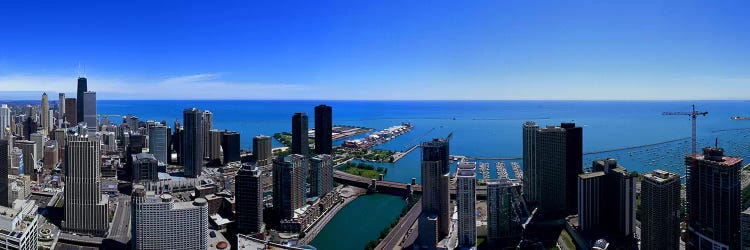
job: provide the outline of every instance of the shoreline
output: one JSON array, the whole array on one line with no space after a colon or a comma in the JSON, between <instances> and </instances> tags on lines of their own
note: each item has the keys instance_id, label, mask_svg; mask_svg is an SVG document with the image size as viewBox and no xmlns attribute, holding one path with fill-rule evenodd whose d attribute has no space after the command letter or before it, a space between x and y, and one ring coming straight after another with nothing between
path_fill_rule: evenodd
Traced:
<instances>
[{"instance_id":1,"label":"shoreline","mask_svg":"<svg viewBox=\"0 0 750 250\"><path fill-rule=\"evenodd\" d=\"M305 237L299 240L296 245L301 246L307 245L314 240L317 236L325 227L336 214L343 208L347 205L361 196L367 193L365 189L360 188L352 186L347 186L343 188L348 188L352 189L352 193L347 197L346 196L343 202L338 204L329 210L319 218L315 222L313 226L308 229L305 233Z\"/></svg>"}]
</instances>

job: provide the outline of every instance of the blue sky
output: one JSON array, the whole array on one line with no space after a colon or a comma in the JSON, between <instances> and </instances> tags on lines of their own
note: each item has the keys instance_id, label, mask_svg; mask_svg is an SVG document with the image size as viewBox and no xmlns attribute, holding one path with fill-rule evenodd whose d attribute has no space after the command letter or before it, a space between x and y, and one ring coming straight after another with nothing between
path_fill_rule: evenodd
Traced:
<instances>
[{"instance_id":1,"label":"blue sky","mask_svg":"<svg viewBox=\"0 0 750 250\"><path fill-rule=\"evenodd\" d=\"M90 89L97 91L101 99L567 99L750 99L750 51L750 19L746 18L749 1L392 1L124 1L60 2L0 1L0 92L0 98L38 97L38 92L74 92L79 63L85 64Z\"/></svg>"}]
</instances>

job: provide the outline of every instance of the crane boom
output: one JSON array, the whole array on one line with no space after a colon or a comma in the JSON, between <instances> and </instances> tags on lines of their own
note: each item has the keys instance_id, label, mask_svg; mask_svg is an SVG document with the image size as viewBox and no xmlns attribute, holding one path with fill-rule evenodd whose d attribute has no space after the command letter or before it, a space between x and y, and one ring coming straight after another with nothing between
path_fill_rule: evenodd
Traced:
<instances>
[{"instance_id":1,"label":"crane boom","mask_svg":"<svg viewBox=\"0 0 750 250\"><path fill-rule=\"evenodd\" d=\"M695 106L696 105L692 105L692 112L663 112L663 115L686 115L691 117L692 127L692 143L691 156L692 162L691 166L686 168L685 175L688 178L697 168L697 155L696 151L697 141L697 118L700 114L700 116L705 116L709 113L707 112L696 111ZM685 218L685 223L688 224L690 215L689 212Z\"/></svg>"}]
</instances>

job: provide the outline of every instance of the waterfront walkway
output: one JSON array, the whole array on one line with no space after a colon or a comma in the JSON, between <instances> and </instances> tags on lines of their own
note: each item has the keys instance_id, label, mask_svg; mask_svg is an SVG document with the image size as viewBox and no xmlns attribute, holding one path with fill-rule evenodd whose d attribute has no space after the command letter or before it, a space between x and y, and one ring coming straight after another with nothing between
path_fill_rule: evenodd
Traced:
<instances>
[{"instance_id":1,"label":"waterfront walkway","mask_svg":"<svg viewBox=\"0 0 750 250\"><path fill-rule=\"evenodd\" d=\"M307 245L314 240L317 236L322 230L339 211L344 207L366 192L365 190L354 187L349 187L353 191L345 197L344 201L336 205L332 208L325 212L325 214L318 218L314 225L308 229L305 233L305 237L301 239L297 242L297 246L302 246Z\"/></svg>"}]
</instances>

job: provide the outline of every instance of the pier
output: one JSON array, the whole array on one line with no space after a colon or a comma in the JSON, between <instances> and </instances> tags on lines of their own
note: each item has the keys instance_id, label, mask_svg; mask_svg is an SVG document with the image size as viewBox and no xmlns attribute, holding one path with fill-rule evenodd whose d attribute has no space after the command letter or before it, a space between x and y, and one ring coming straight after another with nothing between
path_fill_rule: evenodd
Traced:
<instances>
[{"instance_id":1,"label":"pier","mask_svg":"<svg viewBox=\"0 0 750 250\"><path fill-rule=\"evenodd\" d=\"M398 161L416 149L420 147L420 146L416 144L407 150L403 152L395 152L393 155L393 163L397 162Z\"/></svg>"}]
</instances>

